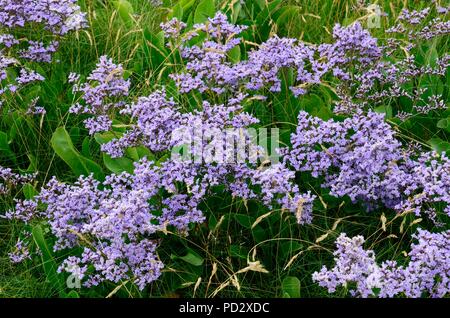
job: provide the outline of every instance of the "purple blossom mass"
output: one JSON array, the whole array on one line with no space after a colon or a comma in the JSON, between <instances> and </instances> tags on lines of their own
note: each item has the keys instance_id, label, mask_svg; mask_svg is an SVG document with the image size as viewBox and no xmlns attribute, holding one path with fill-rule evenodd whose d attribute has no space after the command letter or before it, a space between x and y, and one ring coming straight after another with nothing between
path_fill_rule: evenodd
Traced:
<instances>
[{"instance_id":1,"label":"purple blossom mass","mask_svg":"<svg viewBox=\"0 0 450 318\"><path fill-rule=\"evenodd\" d=\"M448 180L449 160L445 153L439 154L435 152L424 153L417 159L410 158L403 149L400 142L395 138L395 132L384 120L384 115L372 112L366 115L358 114L339 122L331 120L325 121L311 116L305 112L299 112L297 131L291 137L292 149L284 149L285 161L298 171L309 171L313 177L325 177L322 186L330 189L330 194L337 197L347 196L354 202L359 201L364 203L368 209L375 207L381 203L389 208L393 208L400 212L409 211L418 215L422 212L429 211L425 206L430 202L440 202L444 204L443 212L449 215L449 204L450 184Z\"/></svg>"},{"instance_id":2,"label":"purple blossom mass","mask_svg":"<svg viewBox=\"0 0 450 318\"><path fill-rule=\"evenodd\" d=\"M57 51L59 43L57 39L70 32L79 30L87 26L85 15L81 10L76 0L0 0L0 40L0 81L5 79L6 70L15 67L20 71L20 76L16 79L17 83L7 85L5 89L0 86L0 98L8 91L12 93L16 92L25 84L35 81L41 81L45 79L36 72L20 66L20 60L44 63L50 63L52 60L52 55ZM37 32L40 35L37 40L29 39L25 37L16 38L11 31L25 29L31 26L38 26L43 29ZM41 39L49 32L51 40L45 42ZM4 28L11 33L2 33Z\"/></svg>"},{"instance_id":3,"label":"purple blossom mass","mask_svg":"<svg viewBox=\"0 0 450 318\"><path fill-rule=\"evenodd\" d=\"M333 253L335 258L335 266L329 270L324 266L321 271L313 273L313 280L318 282L320 286L327 288L329 293L334 293L338 287L345 287L350 283L356 283L356 289L351 289L350 293L354 296L361 297L392 297L402 295L409 297L417 298L427 294L433 297L443 297L450 292L450 278L449 274L450 266L450 253L449 249L450 237L450 232L432 233L418 228L418 232L412 236L418 242L412 244L408 255L409 261L407 265L403 266L398 265L396 261L386 261L380 264L376 262L374 251L362 248L366 240L361 236L350 238L343 232L336 241L337 250Z\"/></svg>"},{"instance_id":4,"label":"purple blossom mass","mask_svg":"<svg viewBox=\"0 0 450 318\"><path fill-rule=\"evenodd\" d=\"M276 35L282 19L273 20L260 32L248 23L245 10L231 17L220 11L202 18L199 14L203 1L189 14L189 4L161 11L166 20L155 37L149 27L142 28L143 40L124 61L122 51L111 58L98 51L99 60L92 71L68 69L60 89L45 95L51 89L45 86L57 77L55 53L64 46L63 37L87 27L87 17L75 0L0 0L0 101L2 121L0 135L0 194L3 206L1 221L10 222L14 244L6 253L13 263L33 262L42 247L35 235L36 226L41 229L57 265L57 277L74 277L82 282L83 288L106 289L113 286L112 296L122 288L140 293L166 273L179 275L182 288L194 285L194 294L210 273L205 297L211 284L240 290L240 275L248 270L263 273L256 256L269 263L273 255L264 255L274 242L301 242L298 253L284 256L288 266L314 266L312 280L330 293L350 294L355 297L444 297L450 294L450 233L447 228L450 211L450 162L447 138L449 129L447 80L450 55L436 48L449 32L448 9L438 6L417 10L401 9L383 36L377 38L360 23L367 15L351 23L329 26L329 41L308 44L305 37L292 38ZM380 231L394 238L395 219L404 217L399 229L405 239L412 226L422 221L406 253L390 256L391 246L377 255ZM64 143L51 137L52 163L44 162L18 140L35 133L39 145L58 128L70 130ZM227 251L203 267L175 253L192 244L211 254L208 243ZM311 249L327 249L322 241L339 227L345 226L335 243L333 266L309 262ZM241 206L245 207L249 223L238 233L250 233L253 240L235 242L236 235L221 232L220 223L234 221L233 212L240 213ZM376 225L340 220L354 218L355 207L365 219L381 217L381 228L364 236L346 236L363 227L372 230ZM131 24L113 4L117 21L124 29L139 26L142 16L133 13ZM242 267L233 247L248 251L246 267ZM220 281L223 273L214 272L225 254L227 281ZM29 167L11 157L19 151L30 160ZM90 19L97 19L97 10L85 3ZM203 270L185 280L191 265ZM271 129L271 135L255 136L257 129ZM155 57L164 57L159 69L152 69ZM140 36L140 27L126 32L126 36ZM172 250L164 251L164 243L176 241ZM321 230L327 231L314 241L310 236ZM218 215L224 206L230 207L229 215ZM271 153L261 144L270 138ZM175 266L188 263L181 274ZM406 218L414 218L405 232ZM384 215L395 211L392 222ZM2 166L13 163L19 166L13 169ZM331 229L327 228L329 220L336 220ZM46 169L45 174L27 173ZM51 105L52 98L62 105ZM43 86L32 90L38 81ZM258 237L272 232L273 237ZM36 65L47 63L48 69Z\"/></svg>"}]
</instances>

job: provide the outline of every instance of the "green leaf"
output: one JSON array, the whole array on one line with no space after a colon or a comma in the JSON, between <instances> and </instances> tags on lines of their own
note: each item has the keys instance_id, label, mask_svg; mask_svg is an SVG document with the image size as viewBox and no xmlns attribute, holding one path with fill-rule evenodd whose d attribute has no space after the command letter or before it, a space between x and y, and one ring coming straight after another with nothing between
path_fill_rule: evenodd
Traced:
<instances>
[{"instance_id":1,"label":"green leaf","mask_svg":"<svg viewBox=\"0 0 450 318\"><path fill-rule=\"evenodd\" d=\"M202 0L198 5L195 11L194 19L194 23L202 23L206 21L208 17L213 17L215 13L215 5L214 0Z\"/></svg>"},{"instance_id":2,"label":"green leaf","mask_svg":"<svg viewBox=\"0 0 450 318\"><path fill-rule=\"evenodd\" d=\"M303 109L307 112L313 116L318 117L324 120L327 120L333 117L333 113L332 112L329 108L324 102L321 97L315 94L311 94L301 99L300 103Z\"/></svg>"},{"instance_id":3,"label":"green leaf","mask_svg":"<svg viewBox=\"0 0 450 318\"><path fill-rule=\"evenodd\" d=\"M240 258L246 260L248 255L249 250L246 248L242 246L236 245L230 245L230 249L229 247L231 257L235 257Z\"/></svg>"},{"instance_id":4,"label":"green leaf","mask_svg":"<svg viewBox=\"0 0 450 318\"><path fill-rule=\"evenodd\" d=\"M251 230L252 234L253 237L256 242L259 243L269 238L269 232L264 228L258 224L257 226L256 226Z\"/></svg>"},{"instance_id":5,"label":"green leaf","mask_svg":"<svg viewBox=\"0 0 450 318\"><path fill-rule=\"evenodd\" d=\"M71 139L74 144L78 144L79 138L80 140L81 132L81 131L79 127L71 127L69 131L69 135Z\"/></svg>"},{"instance_id":6,"label":"green leaf","mask_svg":"<svg viewBox=\"0 0 450 318\"><path fill-rule=\"evenodd\" d=\"M42 227L38 224L32 228L32 235L34 240L36 244L39 248L41 252L42 263L46 277L48 281L54 289L59 292L63 291L64 287L61 277L57 272L57 265L53 256L51 247L47 243L45 239L44 234Z\"/></svg>"},{"instance_id":7,"label":"green leaf","mask_svg":"<svg viewBox=\"0 0 450 318\"><path fill-rule=\"evenodd\" d=\"M115 173L119 173L125 171L131 173L134 171L134 162L146 157L150 160L154 160L154 156L148 148L141 146L137 147L131 147L126 149L125 152L126 156L118 158L113 158L107 154L103 154L103 160L106 167L111 171ZM118 137L109 131L104 133L96 133L94 136L95 139L100 145L108 142Z\"/></svg>"},{"instance_id":8,"label":"green leaf","mask_svg":"<svg viewBox=\"0 0 450 318\"><path fill-rule=\"evenodd\" d=\"M166 59L168 53L165 47L164 42L164 34L162 31L154 35L148 28L144 28L144 36L145 40L144 44L144 52L147 56L146 57L149 61L151 63L151 67L155 70L159 68Z\"/></svg>"},{"instance_id":9,"label":"green leaf","mask_svg":"<svg viewBox=\"0 0 450 318\"><path fill-rule=\"evenodd\" d=\"M172 8L171 12L168 17L169 19L176 18L180 21L182 21L183 15L183 7L181 2L179 2Z\"/></svg>"},{"instance_id":10,"label":"green leaf","mask_svg":"<svg viewBox=\"0 0 450 318\"><path fill-rule=\"evenodd\" d=\"M444 129L450 132L450 117L447 118L446 118L439 120L438 124L437 122L437 127L443 129Z\"/></svg>"},{"instance_id":11,"label":"green leaf","mask_svg":"<svg viewBox=\"0 0 450 318\"><path fill-rule=\"evenodd\" d=\"M245 228L250 229L255 220L254 218L248 215L242 214L233 214L233 215L235 219L239 224Z\"/></svg>"},{"instance_id":12,"label":"green leaf","mask_svg":"<svg viewBox=\"0 0 450 318\"><path fill-rule=\"evenodd\" d=\"M37 165L38 167L37 158L31 154L27 154L29 161L30 162L28 168L26 170L27 172L32 173L37 171Z\"/></svg>"},{"instance_id":13,"label":"green leaf","mask_svg":"<svg viewBox=\"0 0 450 318\"><path fill-rule=\"evenodd\" d=\"M377 107L373 110L378 113L383 113L385 114L385 118L388 119L392 118L392 106L390 105L382 105Z\"/></svg>"},{"instance_id":14,"label":"green leaf","mask_svg":"<svg viewBox=\"0 0 450 318\"><path fill-rule=\"evenodd\" d=\"M63 298L80 298L79 294L74 290L71 290L69 293L65 294Z\"/></svg>"},{"instance_id":15,"label":"green leaf","mask_svg":"<svg viewBox=\"0 0 450 318\"><path fill-rule=\"evenodd\" d=\"M100 145L105 143L109 142L114 139L117 138L112 132L106 132L102 133L96 133L94 134L94 138Z\"/></svg>"},{"instance_id":16,"label":"green leaf","mask_svg":"<svg viewBox=\"0 0 450 318\"><path fill-rule=\"evenodd\" d=\"M232 8L232 14L231 19L234 24L236 24L237 21L241 12L242 6L240 2L235 2L235 3Z\"/></svg>"},{"instance_id":17,"label":"green leaf","mask_svg":"<svg viewBox=\"0 0 450 318\"><path fill-rule=\"evenodd\" d=\"M87 135L83 140L82 145L82 150L81 152L83 156L87 158L91 157L90 148L90 139Z\"/></svg>"},{"instance_id":18,"label":"green leaf","mask_svg":"<svg viewBox=\"0 0 450 318\"><path fill-rule=\"evenodd\" d=\"M52 147L58 156L71 167L72 171L78 176L82 175L87 176L93 172L95 178L100 180L104 178L104 174L101 168L98 164L93 161L82 156L74 147L70 137L64 127L58 127L52 135L51 142Z\"/></svg>"},{"instance_id":19,"label":"green leaf","mask_svg":"<svg viewBox=\"0 0 450 318\"><path fill-rule=\"evenodd\" d=\"M147 157L147 159L151 160L155 159L155 157L153 153L147 148L143 146L140 146L135 148L137 153L138 159L139 160L145 157Z\"/></svg>"},{"instance_id":20,"label":"green leaf","mask_svg":"<svg viewBox=\"0 0 450 318\"><path fill-rule=\"evenodd\" d=\"M228 55L230 59L233 63L236 63L240 61L241 55L241 51L239 46L234 46L228 53Z\"/></svg>"},{"instance_id":21,"label":"green leaf","mask_svg":"<svg viewBox=\"0 0 450 318\"><path fill-rule=\"evenodd\" d=\"M24 185L22 189L23 193L24 193L25 199L29 200L34 198L38 193L32 185L27 183L27 184Z\"/></svg>"},{"instance_id":22,"label":"green leaf","mask_svg":"<svg viewBox=\"0 0 450 318\"><path fill-rule=\"evenodd\" d=\"M194 251L192 249L188 249L188 253L184 256L178 257L180 259L192 265L196 266L200 266L203 264L204 260L203 258Z\"/></svg>"},{"instance_id":23,"label":"green leaf","mask_svg":"<svg viewBox=\"0 0 450 318\"><path fill-rule=\"evenodd\" d=\"M195 4L196 0L181 0L180 2L182 5L184 13L185 12L186 12Z\"/></svg>"},{"instance_id":24,"label":"green leaf","mask_svg":"<svg viewBox=\"0 0 450 318\"><path fill-rule=\"evenodd\" d=\"M129 1L125 0L120 0L116 1L113 1L113 3L119 14L119 15L128 27L129 26L134 22L132 15L134 14L134 10L132 5Z\"/></svg>"},{"instance_id":25,"label":"green leaf","mask_svg":"<svg viewBox=\"0 0 450 318\"><path fill-rule=\"evenodd\" d=\"M285 278L284 278L282 282L282 286L283 298L300 298L300 282L298 278L293 276L289 276Z\"/></svg>"},{"instance_id":26,"label":"green leaf","mask_svg":"<svg viewBox=\"0 0 450 318\"><path fill-rule=\"evenodd\" d=\"M9 145L8 139L8 135L4 132L0 132L0 155L4 155L8 158L15 163L16 163L16 157L14 153L11 149Z\"/></svg>"},{"instance_id":27,"label":"green leaf","mask_svg":"<svg viewBox=\"0 0 450 318\"><path fill-rule=\"evenodd\" d=\"M429 140L428 142L436 152L440 153L444 152L448 152L450 149L450 143L441 139L436 137Z\"/></svg>"},{"instance_id":28,"label":"green leaf","mask_svg":"<svg viewBox=\"0 0 450 318\"><path fill-rule=\"evenodd\" d=\"M436 48L437 41L435 39L426 54L426 64L433 67L436 65L436 61L438 60L439 56L438 52Z\"/></svg>"},{"instance_id":29,"label":"green leaf","mask_svg":"<svg viewBox=\"0 0 450 318\"><path fill-rule=\"evenodd\" d=\"M117 158L110 158L112 157L106 154L103 154L103 160L106 167L111 171L115 173L120 173L125 171L129 173L132 173L134 169L133 160L130 159L125 157Z\"/></svg>"}]
</instances>

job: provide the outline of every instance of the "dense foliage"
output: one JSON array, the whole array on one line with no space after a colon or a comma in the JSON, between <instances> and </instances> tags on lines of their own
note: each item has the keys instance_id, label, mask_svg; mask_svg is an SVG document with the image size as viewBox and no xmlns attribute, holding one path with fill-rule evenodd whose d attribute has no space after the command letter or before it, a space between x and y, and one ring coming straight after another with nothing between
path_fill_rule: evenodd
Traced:
<instances>
[{"instance_id":1,"label":"dense foliage","mask_svg":"<svg viewBox=\"0 0 450 318\"><path fill-rule=\"evenodd\" d=\"M83 297L215 296L290 297L444 297L450 294L449 218L450 214L450 137L448 33L450 8L436 0L431 4L394 2L384 6L370 6L362 1L346 1L346 11L333 1L319 1L322 7L290 1L152 1L0 0L0 231L1 267L0 295ZM26 282L36 294L13 288ZM320 24L326 32L313 32Z\"/></svg>"}]
</instances>

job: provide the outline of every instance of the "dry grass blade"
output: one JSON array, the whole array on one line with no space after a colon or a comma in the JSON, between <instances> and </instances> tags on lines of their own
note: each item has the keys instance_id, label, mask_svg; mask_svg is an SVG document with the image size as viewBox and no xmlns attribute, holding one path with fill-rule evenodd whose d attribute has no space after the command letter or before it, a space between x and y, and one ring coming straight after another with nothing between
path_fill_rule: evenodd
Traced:
<instances>
[{"instance_id":1,"label":"dry grass blade","mask_svg":"<svg viewBox=\"0 0 450 318\"><path fill-rule=\"evenodd\" d=\"M197 280L197 282L195 284L193 292L193 297L195 297L196 292L198 288L199 287L202 280L202 279L200 276Z\"/></svg>"},{"instance_id":2,"label":"dry grass blade","mask_svg":"<svg viewBox=\"0 0 450 318\"><path fill-rule=\"evenodd\" d=\"M125 281L119 285L114 288L106 297L106 298L110 298L114 295L124 286L126 286L124 285L130 281L127 281L129 280Z\"/></svg>"},{"instance_id":3,"label":"dry grass blade","mask_svg":"<svg viewBox=\"0 0 450 318\"><path fill-rule=\"evenodd\" d=\"M217 288L214 291L210 296L210 298L211 298L215 297L218 293L230 284L230 281L228 280L223 283Z\"/></svg>"},{"instance_id":4,"label":"dry grass blade","mask_svg":"<svg viewBox=\"0 0 450 318\"><path fill-rule=\"evenodd\" d=\"M212 278L216 275L217 271L217 263L213 263L212 268L211 275L210 275L206 289L206 293L204 294L207 294L212 281Z\"/></svg>"},{"instance_id":5,"label":"dry grass blade","mask_svg":"<svg viewBox=\"0 0 450 318\"><path fill-rule=\"evenodd\" d=\"M298 221L300 221L302 216L303 210L303 203L306 201L303 199L299 199L298 204L297 202L296 217Z\"/></svg>"},{"instance_id":6,"label":"dry grass blade","mask_svg":"<svg viewBox=\"0 0 450 318\"><path fill-rule=\"evenodd\" d=\"M250 271L260 272L265 273L269 273L260 262L261 261L248 261L248 266L236 272L235 274L239 274L244 273Z\"/></svg>"},{"instance_id":7,"label":"dry grass blade","mask_svg":"<svg viewBox=\"0 0 450 318\"><path fill-rule=\"evenodd\" d=\"M411 222L410 226L412 226L419 223L424 219L421 218L419 218L417 219L412 222Z\"/></svg>"},{"instance_id":8,"label":"dry grass blade","mask_svg":"<svg viewBox=\"0 0 450 318\"><path fill-rule=\"evenodd\" d=\"M269 212L264 214L258 217L252 225L251 228L252 229L257 225L264 219L269 216L269 215L273 213L273 211L271 211Z\"/></svg>"},{"instance_id":9,"label":"dry grass blade","mask_svg":"<svg viewBox=\"0 0 450 318\"><path fill-rule=\"evenodd\" d=\"M382 224L382 228L383 232L386 232L386 225L387 219L384 213L383 212L380 218Z\"/></svg>"},{"instance_id":10,"label":"dry grass blade","mask_svg":"<svg viewBox=\"0 0 450 318\"><path fill-rule=\"evenodd\" d=\"M315 243L318 243L322 241L327 238L330 233L329 231L327 232L319 237L319 238L316 239Z\"/></svg>"}]
</instances>

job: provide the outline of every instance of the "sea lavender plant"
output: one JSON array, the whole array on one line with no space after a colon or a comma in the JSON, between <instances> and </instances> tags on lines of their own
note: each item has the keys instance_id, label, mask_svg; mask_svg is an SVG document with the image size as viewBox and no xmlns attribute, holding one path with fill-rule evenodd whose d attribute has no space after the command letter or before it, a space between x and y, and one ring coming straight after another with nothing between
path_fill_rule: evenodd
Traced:
<instances>
[{"instance_id":1,"label":"sea lavender plant","mask_svg":"<svg viewBox=\"0 0 450 318\"><path fill-rule=\"evenodd\" d=\"M0 98L8 92L15 93L24 85L35 81L40 81L44 78L34 71L26 68L23 63L28 61L37 62L51 62L52 56L57 49L59 44L58 39L70 32L79 30L87 25L85 15L77 4L76 0L0 0ZM39 40L15 35L23 29L37 26L41 28ZM15 79L6 79L6 73L7 69L17 69L21 74ZM47 42L42 41L43 35L49 32L51 40ZM4 29L8 32L3 34Z\"/></svg>"},{"instance_id":2,"label":"sea lavender plant","mask_svg":"<svg viewBox=\"0 0 450 318\"><path fill-rule=\"evenodd\" d=\"M372 109L389 101L389 105L397 105L391 101L397 99L402 101L394 113L398 118L405 120L416 113L424 114L434 110L440 110L445 109L444 99L430 87L416 87L417 78L422 78L432 77L439 81L440 77L444 76L449 65L449 58L447 52L440 56L434 61L427 61L419 63L421 52L421 45L424 39L438 41L441 36L449 33L449 22L445 12L436 8L427 8L421 11L410 11L404 8L397 19L398 23L386 31L386 39L377 42L365 31L360 30L360 34L365 34L366 38L352 49L352 54L358 52L356 59L364 59L366 63L354 65L354 63L346 64L344 60L337 59L338 70L334 73L350 74L352 76L341 77L336 90L339 99L334 108L334 112L348 114L353 113L358 110ZM351 33L351 28L339 29L349 42L356 41L362 37ZM337 47L328 54L332 57L337 54L340 40L338 37L334 44L326 44L320 46L327 48ZM432 10L435 10L438 17L432 21L424 22ZM342 62L353 69L349 72L340 70ZM433 106L427 106L431 100ZM413 107L401 106L411 104ZM366 52L362 50L373 50Z\"/></svg>"},{"instance_id":3,"label":"sea lavender plant","mask_svg":"<svg viewBox=\"0 0 450 318\"><path fill-rule=\"evenodd\" d=\"M204 222L204 217L198 206L210 192L212 186L220 184L228 185L233 194L252 199L257 195L249 188L245 193L241 192L243 183L248 187L247 178L252 178L253 184L262 187L262 201L267 204L277 202L296 212L300 223L311 221L311 206L312 196L299 194L297 188L290 183L287 177L293 177L292 172L286 172L280 167L270 168L264 171L248 169L245 165L228 167L169 161L164 162L159 166L143 158L136 166L133 174L124 173L110 176L102 183L90 177L82 177L73 185L64 184L53 178L33 201L22 201L17 204L15 211L8 216L27 221L32 217L44 218L49 223L50 229L57 239L53 249L59 250L77 247L83 247L82 256L70 256L62 264L58 270L77 273L87 287L94 286L104 281L118 282L128 280L133 281L141 289L159 277L163 266L156 253L158 241L153 238L156 233L174 229L181 233L187 233L189 224ZM228 181L234 176L234 180Z\"/></svg>"},{"instance_id":4,"label":"sea lavender plant","mask_svg":"<svg viewBox=\"0 0 450 318\"><path fill-rule=\"evenodd\" d=\"M112 60L106 56L101 56L96 67L87 78L88 82L82 83L76 83L73 87L73 93L81 93L84 104L76 103L68 110L72 113L98 115L84 121L86 127L91 135L97 132L107 131L111 129L112 120L107 116L109 109L116 108L124 106L120 99L128 95L130 80L123 80L124 71L122 66L114 64ZM69 82L77 82L80 75L71 73L69 77Z\"/></svg>"},{"instance_id":5,"label":"sea lavender plant","mask_svg":"<svg viewBox=\"0 0 450 318\"><path fill-rule=\"evenodd\" d=\"M448 179L449 171L449 160L445 153L438 154L434 152L424 153L416 160L403 150L401 143L395 139L395 132L384 120L384 115L369 111L368 115L357 114L340 122L332 120L325 121L304 112L299 112L297 130L291 137L292 149L284 149L285 161L298 171L310 171L313 177L323 177L324 181L321 185L330 189L330 194L337 197L347 196L354 202L363 202L369 210L381 204L389 208L393 208L400 212L409 211L418 215L422 212L426 211L430 212L428 205L436 203L444 205L443 212L449 215L449 204L450 184Z\"/></svg>"},{"instance_id":6,"label":"sea lavender plant","mask_svg":"<svg viewBox=\"0 0 450 318\"><path fill-rule=\"evenodd\" d=\"M418 228L418 232L412 236L418 242L411 245L411 250L408 254L409 262L406 266L399 266L396 261L385 261L379 265L376 261L374 251L362 248L366 240L361 236L350 238L343 232L336 240L337 249L334 253L335 266L330 270L324 266L319 272L315 272L312 277L321 286L327 288L329 293L334 293L338 287L347 287L349 283L356 284L356 288L349 291L352 295L358 297L387 297L402 296L417 298L427 295L433 297L443 297L450 292L450 252L449 248L450 238L450 232L432 233Z\"/></svg>"},{"instance_id":7,"label":"sea lavender plant","mask_svg":"<svg viewBox=\"0 0 450 318\"><path fill-rule=\"evenodd\" d=\"M332 120L325 121L301 111L298 117L298 124L296 132L291 136L292 148L284 159L298 171L310 171L313 177L325 176L323 187L330 187L330 194L337 196L348 195L353 202L360 200L367 203L380 201L392 207L400 195L399 188L391 187L394 176L390 173L395 170L397 174L402 174L402 169L398 167L393 168L397 161L402 160L401 145L394 137L394 132L388 124L384 122L384 115L372 112L367 115L359 114L340 122ZM406 182L399 179L397 183Z\"/></svg>"},{"instance_id":8,"label":"sea lavender plant","mask_svg":"<svg viewBox=\"0 0 450 318\"><path fill-rule=\"evenodd\" d=\"M186 72L171 74L181 92L186 93L193 90L218 94L242 92L263 91L279 92L281 88L281 73L284 68L294 71L295 80L290 89L295 96L304 95L310 85L332 82L338 98L333 109L336 113L350 114L360 110L368 111L394 98L409 99L413 105L412 109L397 109L400 118L407 118L406 114L415 113L424 113L445 108L443 98L438 94L426 95L430 88L414 90L408 89L408 84L418 77L427 76L439 77L444 75L449 64L448 54L439 57L434 65L417 65L414 49L416 44L412 41L418 37L408 38L408 45L389 36L381 42L375 38L357 22L347 26L336 25L333 29L333 42L317 45L307 44L295 39L272 37L248 53L248 60L233 61L228 53L243 41L237 37L246 27L231 25L223 13L218 12L215 17L189 31L184 30L187 25L175 19L161 25L170 41L170 45L180 50L181 55L186 62ZM428 38L435 38L448 33L448 22L435 23L424 27L411 24L417 34L426 33ZM428 13L430 9L418 13L410 13L406 10L400 15L399 24L414 17L420 22ZM202 33L206 39L191 46L186 43ZM404 51L408 52L404 58L386 59L388 57L401 55ZM428 101L432 101L433 106L427 106ZM390 32L396 32L394 27Z\"/></svg>"},{"instance_id":9,"label":"sea lavender plant","mask_svg":"<svg viewBox=\"0 0 450 318\"><path fill-rule=\"evenodd\" d=\"M242 41L238 36L247 27L232 25L221 12L185 33L186 24L175 19L161 25L173 48L179 48L186 65L185 71L172 75L181 94L198 90L202 99L190 113L162 89L131 103L125 102L131 82L124 79L123 67L104 56L83 84L78 74L70 73L69 80L81 98L71 108L71 112L89 116L84 123L90 135L111 131L118 137L102 145L102 150L114 158L122 157L129 147L146 147L149 155L135 163L133 172L109 175L104 182L82 175L74 185L62 183L53 178L33 200L18 201L15 210L7 211L7 217L29 222L36 218L46 219L52 233L56 238L55 250L81 250L81 254L72 255L66 258L59 269L77 276L88 287L107 281L112 282L133 281L141 290L160 276L163 265L157 256L158 234L172 232L187 234L191 225L205 220L200 204L212 194L227 192L240 199L261 201L269 209L281 208L291 211L301 224L311 223L313 195L302 192L295 181L295 171L310 171L314 177L323 177L333 196L349 196L353 202L363 202L369 209L381 204L397 210L434 215L442 209L449 215L449 200L448 159L445 154L427 153L417 158L405 152L390 125L384 121L384 116L369 109L385 98L407 97L419 100L425 91L409 92L400 85L420 75L443 75L449 58L438 59L434 68L416 66L412 56L394 64L383 60L384 53L399 43L383 46L357 23L344 27L337 25L333 31L333 43L317 46L275 36L248 53L248 60L232 61L230 54ZM203 136L214 131L233 129L249 140L244 130L259 121L243 107L246 97L266 91L277 92L281 90L280 72L291 67L296 77L291 90L295 96L305 94L308 86L330 78L338 83L336 93L341 100L333 110L354 115L342 121L324 121L300 111L298 129L292 137L292 150L284 150L286 161L266 167L247 161L236 163L210 161L211 157L203 151L205 145L213 145L215 149L223 148L223 140L206 141ZM338 239L337 266L331 271L323 270L314 277L332 291L350 281L359 283L353 294L365 297L373 295L373 288L382 290L379 295L419 295L422 290L435 291L431 276L442 271L442 266L419 275L426 247L413 247L410 255L415 264L408 273L392 261L377 265L373 252L362 249L363 237L349 239L343 236ZM29 43L29 49L20 51L21 58L31 58L37 61L49 61L57 43ZM171 149L193 143L201 147L191 149L193 161L164 159ZM420 114L446 106L437 95L428 98L432 106L415 105L414 110ZM18 61L0 56L0 76L6 77L6 69ZM119 113L131 121L116 132L112 119ZM18 44L13 35L0 36L0 44L9 49ZM40 77L31 71L24 71L20 85ZM408 275L408 283L398 291L391 287L397 282ZM448 289L447 276L442 276L445 283L434 296L446 295ZM443 239L427 232L418 242ZM420 24L427 12L410 15ZM445 25L428 33L436 35L445 34ZM189 41L200 35L205 38L192 46ZM209 101L210 95L220 95L220 103ZM414 277L420 277L420 288L413 284ZM381 82L382 90L373 90ZM173 135L176 129L185 133ZM9 91L18 89L10 84Z\"/></svg>"},{"instance_id":10,"label":"sea lavender plant","mask_svg":"<svg viewBox=\"0 0 450 318\"><path fill-rule=\"evenodd\" d=\"M0 166L0 194L4 194L9 193L12 188L24 185L24 184L32 182L36 177L36 173L30 174L20 174L13 172L12 168L7 168Z\"/></svg>"},{"instance_id":11,"label":"sea lavender plant","mask_svg":"<svg viewBox=\"0 0 450 318\"><path fill-rule=\"evenodd\" d=\"M173 45L180 49L181 55L186 60L186 72L171 75L177 84L180 92L185 93L195 90L202 92L210 91L220 95L229 92L235 93L241 90L246 92L257 91L266 88L274 92L279 92L281 88L280 71L285 68L295 69L297 82L291 89L297 96L306 92L304 87L313 83L318 83L321 75L325 72L323 64L317 62L314 58L315 49L294 39L280 38L276 36L264 43L258 48L249 52L248 60L234 61L229 56L230 51L238 46L242 40L237 36L248 27L244 26L235 26L229 23L227 17L223 13L219 12L203 24L195 25L193 30L181 34L186 25L174 19L162 25L162 29L171 40ZM188 46L187 41L203 33L207 38L199 44Z\"/></svg>"}]
</instances>

